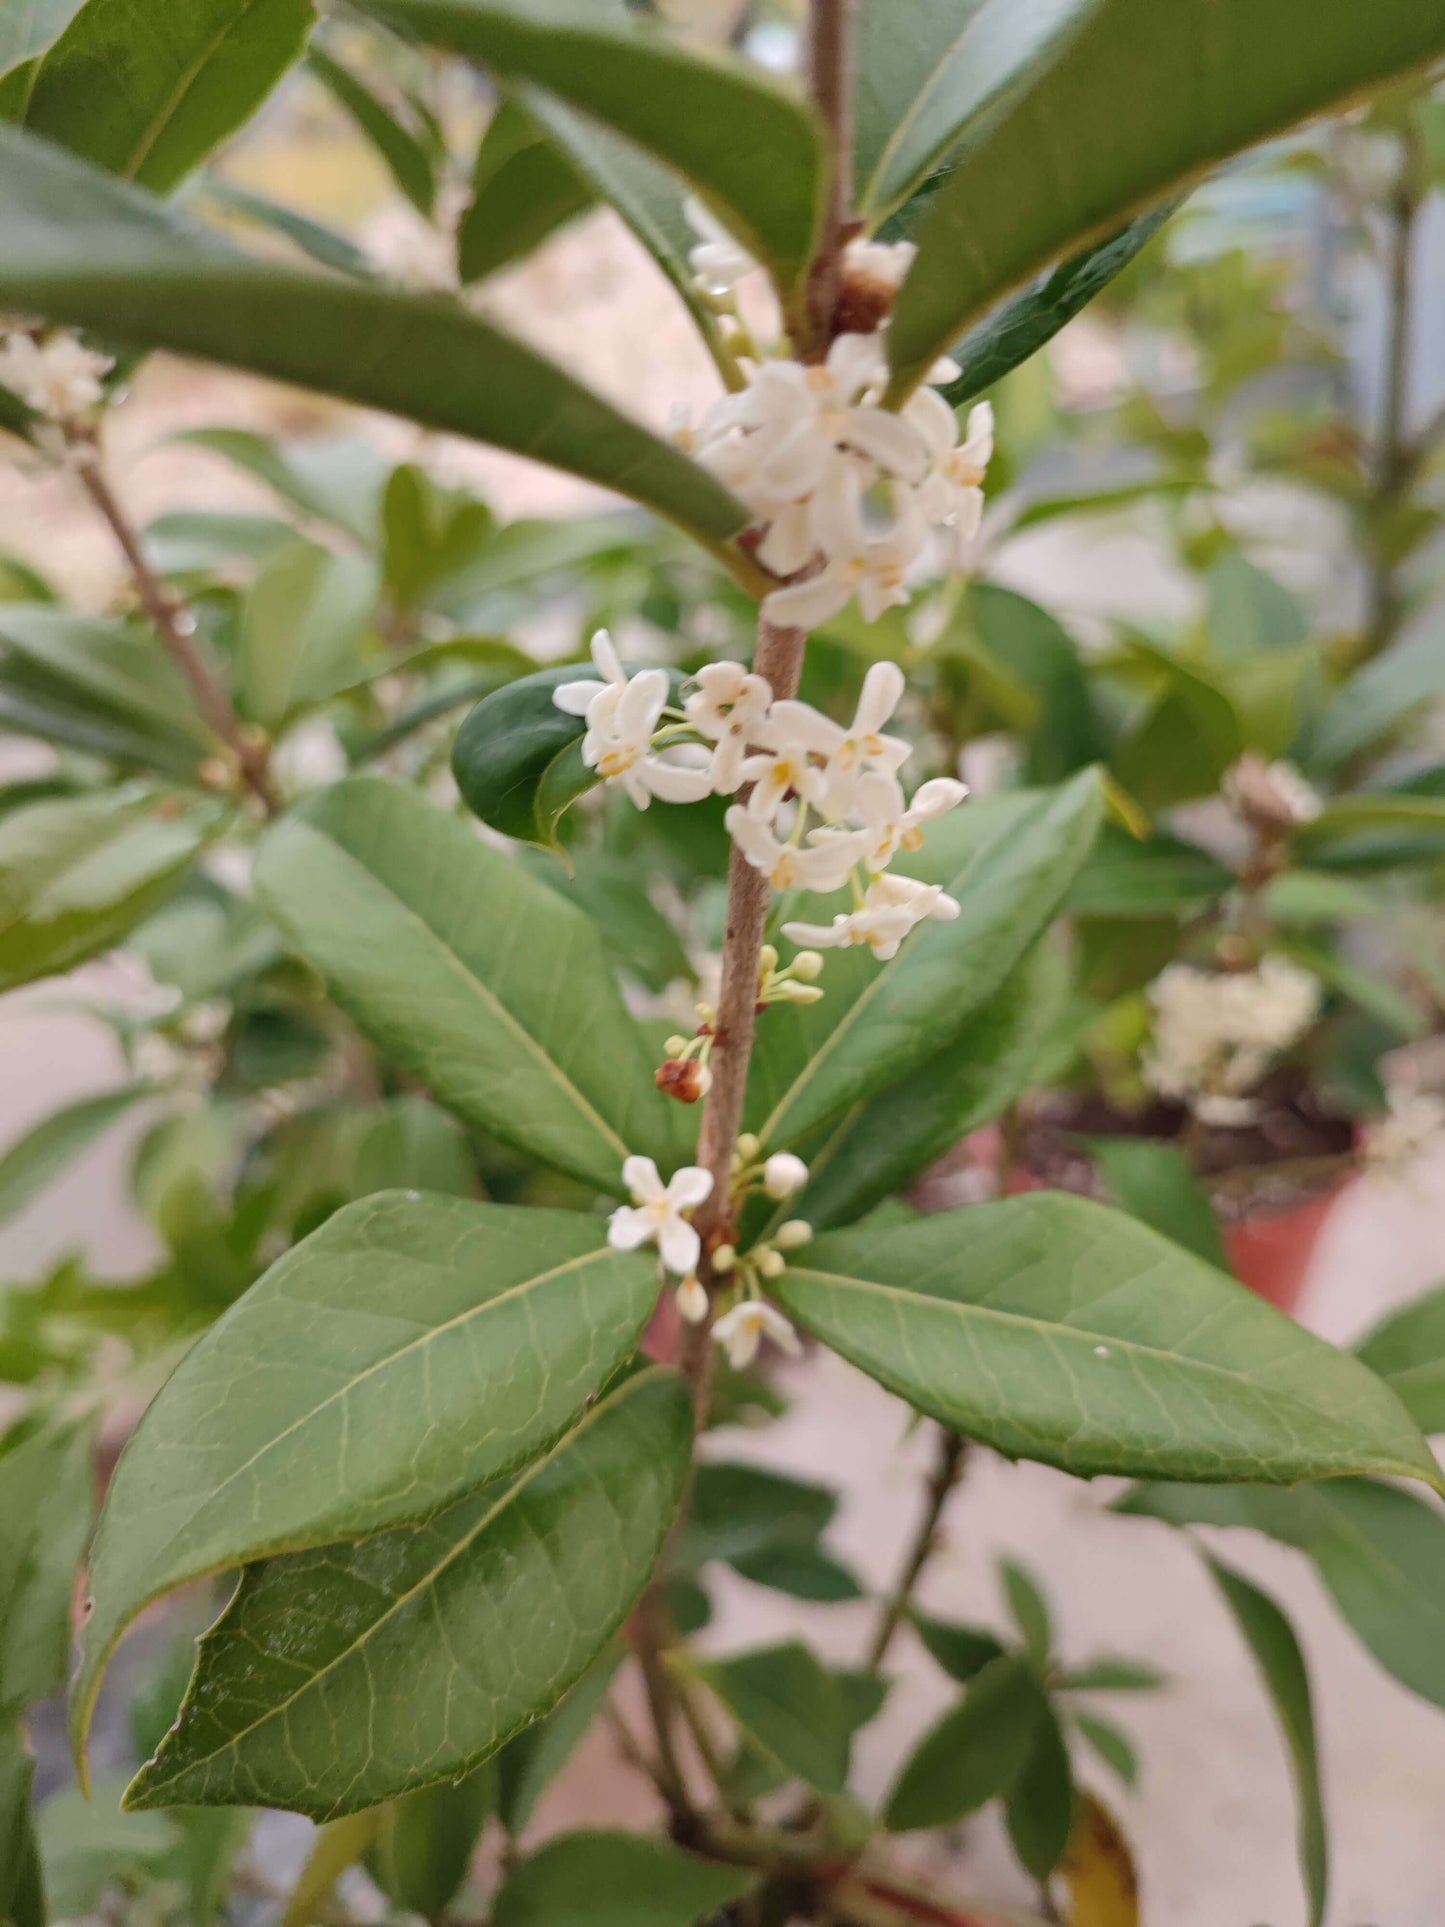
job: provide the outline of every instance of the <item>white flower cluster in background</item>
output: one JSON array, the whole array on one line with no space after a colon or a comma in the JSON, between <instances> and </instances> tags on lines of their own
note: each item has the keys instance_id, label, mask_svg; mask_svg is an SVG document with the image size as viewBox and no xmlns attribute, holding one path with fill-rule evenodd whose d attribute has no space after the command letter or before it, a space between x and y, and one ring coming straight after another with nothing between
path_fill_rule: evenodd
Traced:
<instances>
[{"instance_id":1,"label":"white flower cluster in background","mask_svg":"<svg viewBox=\"0 0 1445 1927\"><path fill-rule=\"evenodd\" d=\"M739 323L737 362L744 386L713 404L696 428L680 424L677 439L745 504L761 532L755 554L774 575L791 580L764 598L763 613L777 625L811 629L835 617L855 596L866 621L909 600L909 574L941 536L948 568L962 568L982 518L984 477L993 450L994 418L987 402L972 409L962 437L954 410L932 385L919 388L896 413L881 405L889 380L884 326L840 334L817 366L760 350ZM717 307L754 265L746 251L694 202L688 216L703 238L690 255L698 288ZM882 293L882 314L915 254L912 244L857 239L844 250L844 277ZM956 380L958 366L943 359L929 373L933 384Z\"/></svg>"},{"instance_id":2,"label":"white flower cluster in background","mask_svg":"<svg viewBox=\"0 0 1445 1927\"><path fill-rule=\"evenodd\" d=\"M875 663L866 674L854 719L843 726L800 700L773 700L768 681L735 662L711 663L700 670L681 709L668 706L668 673L658 667L626 675L608 633L599 630L591 646L599 677L564 683L553 693L556 707L587 720L582 750L585 763L645 809L654 797L681 803L748 788L747 800L727 809L726 825L741 854L779 890L798 888L824 894L851 887L853 907L825 924L787 922L784 933L809 949L865 945L886 962L917 923L956 918L959 904L938 886L888 873L895 854L920 848L925 825L962 802L967 787L951 778L932 778L908 802L898 778L910 745L884 731L904 692L903 672L892 662Z\"/></svg>"},{"instance_id":3,"label":"white flower cluster in background","mask_svg":"<svg viewBox=\"0 0 1445 1927\"><path fill-rule=\"evenodd\" d=\"M1445 1148L1445 1099L1429 1092L1393 1086L1388 1090L1388 1112L1370 1124L1365 1134L1364 1148L1367 1163L1374 1169L1391 1177L1408 1177L1421 1160Z\"/></svg>"},{"instance_id":4,"label":"white flower cluster in background","mask_svg":"<svg viewBox=\"0 0 1445 1927\"><path fill-rule=\"evenodd\" d=\"M1312 975L1280 957L1266 957L1253 970L1210 972L1185 964L1172 964L1149 986L1148 997L1153 1009L1153 1043L1142 1064L1146 1081L1157 1093L1186 1105L1205 1122L1225 1126L1247 1123L1254 1113L1249 1096L1276 1058L1300 1039L1319 1011L1320 985Z\"/></svg>"},{"instance_id":5,"label":"white flower cluster in background","mask_svg":"<svg viewBox=\"0 0 1445 1927\"><path fill-rule=\"evenodd\" d=\"M111 358L87 349L73 332L56 331L41 339L27 331L9 331L0 336L0 384L34 412L58 423L73 420L98 404L103 395L103 380L114 365Z\"/></svg>"},{"instance_id":6,"label":"white flower cluster in background","mask_svg":"<svg viewBox=\"0 0 1445 1927\"><path fill-rule=\"evenodd\" d=\"M1278 833L1315 820L1322 812L1324 801L1294 765L1284 760L1267 762L1256 754L1245 754L1225 775L1221 791L1235 813L1256 827Z\"/></svg>"}]
</instances>

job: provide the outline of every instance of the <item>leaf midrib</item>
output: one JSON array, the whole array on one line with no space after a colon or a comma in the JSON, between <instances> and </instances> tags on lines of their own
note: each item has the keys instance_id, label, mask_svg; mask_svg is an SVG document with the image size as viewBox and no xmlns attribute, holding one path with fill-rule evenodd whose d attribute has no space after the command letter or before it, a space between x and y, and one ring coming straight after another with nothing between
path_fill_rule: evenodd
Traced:
<instances>
[{"instance_id":1,"label":"leaf midrib","mask_svg":"<svg viewBox=\"0 0 1445 1927\"><path fill-rule=\"evenodd\" d=\"M278 1718L340 1666L355 1657L385 1625L422 1592L434 1586L448 1567L469 1550L485 1529L506 1510L563 1451L570 1449L601 1416L615 1412L638 1388L656 1382L657 1372L640 1373L611 1397L594 1405L551 1449L514 1479L471 1529L405 1591L397 1595L363 1632L298 1686L289 1696L269 1707L249 1725L229 1735L208 1753L189 1758L151 1791L164 1788L208 1765L212 1761L238 1748L255 1731ZM218 1632L231 1612L230 1607L212 1632Z\"/></svg>"},{"instance_id":2,"label":"leaf midrib","mask_svg":"<svg viewBox=\"0 0 1445 1927\"><path fill-rule=\"evenodd\" d=\"M149 128L142 133L135 150L119 177L135 182L140 170L174 119L199 77L218 51L256 7L260 0L245 0L245 5L221 27L188 67L179 75L171 92L161 104Z\"/></svg>"},{"instance_id":3,"label":"leaf midrib","mask_svg":"<svg viewBox=\"0 0 1445 1927\"><path fill-rule=\"evenodd\" d=\"M1304 1403L1295 1392L1265 1385L1227 1367L1101 1330L1089 1331L970 1301L951 1298L845 1274L789 1265L788 1276L807 1277L829 1284L945 1309L952 1308L962 1316L975 1316L1035 1331L1056 1340L1088 1345L1103 1341L1114 1351L1219 1378L1235 1387L1243 1387L1261 1397L1268 1397L1274 1406L1287 1405L1317 1421L1330 1413ZM1397 1457L1391 1463L1409 1467L1408 1477L1426 1479L1424 1468Z\"/></svg>"}]
</instances>

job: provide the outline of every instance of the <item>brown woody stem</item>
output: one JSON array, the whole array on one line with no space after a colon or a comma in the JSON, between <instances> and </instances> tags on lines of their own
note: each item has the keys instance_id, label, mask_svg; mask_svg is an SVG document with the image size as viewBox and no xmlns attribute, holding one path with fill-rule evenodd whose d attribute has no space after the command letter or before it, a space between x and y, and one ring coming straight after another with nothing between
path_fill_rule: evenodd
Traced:
<instances>
[{"instance_id":1,"label":"brown woody stem","mask_svg":"<svg viewBox=\"0 0 1445 1927\"><path fill-rule=\"evenodd\" d=\"M817 356L827 351L843 278L843 253L851 224L853 157L853 37L857 0L812 0L808 29L808 73L810 94L831 135L832 171L820 243L811 271L807 293L808 348Z\"/></svg>"},{"instance_id":2,"label":"brown woody stem","mask_svg":"<svg viewBox=\"0 0 1445 1927\"><path fill-rule=\"evenodd\" d=\"M911 1603L913 1592L924 1568L939 1544L939 1527L945 1506L963 1471L967 1442L958 1433L939 1427L936 1464L928 1485L925 1512L907 1552L905 1563L894 1588L882 1608L865 1663L867 1671L877 1671Z\"/></svg>"}]
</instances>

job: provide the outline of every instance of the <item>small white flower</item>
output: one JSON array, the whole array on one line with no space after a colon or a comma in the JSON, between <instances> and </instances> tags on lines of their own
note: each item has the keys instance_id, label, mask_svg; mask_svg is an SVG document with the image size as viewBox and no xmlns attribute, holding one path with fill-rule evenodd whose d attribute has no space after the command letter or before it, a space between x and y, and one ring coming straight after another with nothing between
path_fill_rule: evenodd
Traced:
<instances>
[{"instance_id":1,"label":"small white flower","mask_svg":"<svg viewBox=\"0 0 1445 1927\"><path fill-rule=\"evenodd\" d=\"M768 1196L775 1200L782 1200L795 1194L807 1184L808 1170L802 1159L790 1152L778 1152L766 1159L763 1170L763 1186Z\"/></svg>"},{"instance_id":2,"label":"small white flower","mask_svg":"<svg viewBox=\"0 0 1445 1927\"><path fill-rule=\"evenodd\" d=\"M638 809L646 809L654 796L666 802L685 803L702 800L712 789L712 755L698 746L683 745L656 752L651 741L669 697L668 673L660 668L645 669L628 678L607 632L600 629L592 639L592 657L603 679L582 679L560 685L553 693L554 705L568 714L585 716L588 726L582 740L583 762L606 780L623 788Z\"/></svg>"},{"instance_id":3,"label":"small white flower","mask_svg":"<svg viewBox=\"0 0 1445 1927\"><path fill-rule=\"evenodd\" d=\"M113 359L86 349L76 335L65 330L51 335L41 343L25 332L8 334L0 345L0 383L35 412L62 421L76 417L97 404L103 396L103 378L113 366Z\"/></svg>"},{"instance_id":4,"label":"small white flower","mask_svg":"<svg viewBox=\"0 0 1445 1927\"><path fill-rule=\"evenodd\" d=\"M812 760L825 758L838 739L838 727L809 704L792 699L774 703L761 730L762 750L744 759L739 772L742 781L752 786L746 807L751 816L764 823L773 823L782 805L796 795L821 808L823 788L821 770Z\"/></svg>"},{"instance_id":5,"label":"small white flower","mask_svg":"<svg viewBox=\"0 0 1445 1927\"><path fill-rule=\"evenodd\" d=\"M1145 1081L1162 1095L1191 1106L1207 1122L1236 1125L1252 1116L1246 1100L1276 1057L1297 1042L1317 1015L1321 993L1318 980L1283 958L1269 956L1254 971L1208 972L1183 963L1169 965L1151 985L1147 993L1154 1012L1153 1043L1142 1064Z\"/></svg>"},{"instance_id":6,"label":"small white flower","mask_svg":"<svg viewBox=\"0 0 1445 1927\"><path fill-rule=\"evenodd\" d=\"M734 803L725 814L726 828L747 862L767 876L774 890L798 888L824 894L842 887L866 845L864 833L821 828L808 833L807 848L780 841L771 826L759 820L745 808Z\"/></svg>"},{"instance_id":7,"label":"small white flower","mask_svg":"<svg viewBox=\"0 0 1445 1927\"><path fill-rule=\"evenodd\" d=\"M1399 1173L1406 1170L1420 1158L1445 1145L1445 1100L1430 1093L1397 1088L1388 1091L1389 1112L1369 1124L1365 1138L1365 1153L1370 1165L1388 1173Z\"/></svg>"},{"instance_id":8,"label":"small white flower","mask_svg":"<svg viewBox=\"0 0 1445 1927\"><path fill-rule=\"evenodd\" d=\"M792 941L820 948L867 945L879 961L890 961L897 953L904 939L918 923L927 920L949 921L959 916L959 904L938 885L927 885L909 878L882 875L875 878L866 891L862 907L849 914L836 916L829 927L794 921L784 924L783 931Z\"/></svg>"},{"instance_id":9,"label":"small white flower","mask_svg":"<svg viewBox=\"0 0 1445 1927\"><path fill-rule=\"evenodd\" d=\"M892 779L911 750L906 740L882 733L903 695L905 682L902 670L894 662L882 661L871 665L864 679L854 717L848 725L839 725L815 712L806 736L811 750L822 758L822 770L810 777L808 790L827 816L837 819L851 816L857 806L857 786L866 772L880 771ZM805 704L775 704L773 713L780 733L802 738L802 718L795 713L806 708Z\"/></svg>"},{"instance_id":10,"label":"small white flower","mask_svg":"<svg viewBox=\"0 0 1445 1927\"><path fill-rule=\"evenodd\" d=\"M756 262L697 196L688 196L683 203L684 218L700 240L689 251L689 261L699 287L710 296L728 295L743 277L757 266Z\"/></svg>"},{"instance_id":11,"label":"small white flower","mask_svg":"<svg viewBox=\"0 0 1445 1927\"><path fill-rule=\"evenodd\" d=\"M896 777L879 770L867 770L857 781L853 812L869 836L869 847L863 862L872 873L884 870L900 848L914 853L923 846L923 827L963 802L969 793L966 785L951 778L934 778L920 786L910 806L905 804L902 788Z\"/></svg>"},{"instance_id":12,"label":"small white flower","mask_svg":"<svg viewBox=\"0 0 1445 1927\"><path fill-rule=\"evenodd\" d=\"M681 1315L688 1324L699 1325L706 1319L709 1308L709 1295L694 1272L690 1273L677 1288L676 1299Z\"/></svg>"},{"instance_id":13,"label":"small white flower","mask_svg":"<svg viewBox=\"0 0 1445 1927\"><path fill-rule=\"evenodd\" d=\"M719 662L706 665L696 673L697 690L685 700L685 714L692 727L717 745L713 758L713 787L718 794L733 794L741 783L748 745L761 739L773 693L766 679L733 662Z\"/></svg>"},{"instance_id":14,"label":"small white flower","mask_svg":"<svg viewBox=\"0 0 1445 1927\"><path fill-rule=\"evenodd\" d=\"M839 464L821 486L811 504L812 527L818 550L829 559L820 573L771 592L763 601L764 615L778 626L813 630L830 621L856 596L865 621L874 622L889 607L906 605L910 598L907 575L924 551L928 532L917 491L896 483L892 492L896 516L893 525L878 535L868 533L862 511L862 488L867 478L855 461Z\"/></svg>"},{"instance_id":15,"label":"small white flower","mask_svg":"<svg viewBox=\"0 0 1445 1927\"><path fill-rule=\"evenodd\" d=\"M847 243L844 252L845 270L879 282L896 291L901 286L917 253L916 244L906 241L887 243L862 237L857 237Z\"/></svg>"},{"instance_id":16,"label":"small white flower","mask_svg":"<svg viewBox=\"0 0 1445 1927\"><path fill-rule=\"evenodd\" d=\"M618 1250L634 1250L647 1243L656 1243L665 1269L685 1277L695 1271L701 1252L700 1236L684 1215L705 1201L712 1191L712 1175L702 1167L682 1166L664 1187L653 1159L633 1154L623 1164L623 1177L634 1201L632 1206L618 1206L609 1219L608 1244Z\"/></svg>"},{"instance_id":17,"label":"small white flower","mask_svg":"<svg viewBox=\"0 0 1445 1927\"><path fill-rule=\"evenodd\" d=\"M959 445L957 418L945 399L930 387L919 388L904 407L905 417L926 441L929 453L929 470L918 491L920 510L929 522L952 531L954 567L963 567L966 549L979 531L984 503L983 484L994 446L994 419L991 403L978 403L968 415L964 441Z\"/></svg>"},{"instance_id":18,"label":"small white flower","mask_svg":"<svg viewBox=\"0 0 1445 1927\"><path fill-rule=\"evenodd\" d=\"M731 1365L736 1369L746 1369L756 1357L762 1340L766 1338L789 1355L796 1356L801 1352L801 1343L795 1330L783 1314L763 1300L744 1300L718 1320L713 1329L713 1337L725 1348Z\"/></svg>"},{"instance_id":19,"label":"small white flower","mask_svg":"<svg viewBox=\"0 0 1445 1927\"><path fill-rule=\"evenodd\" d=\"M628 678L607 629L598 629L591 638L590 653L599 677L562 683L553 693L553 704L565 713L594 720L594 708L598 719L614 710L628 686Z\"/></svg>"}]
</instances>

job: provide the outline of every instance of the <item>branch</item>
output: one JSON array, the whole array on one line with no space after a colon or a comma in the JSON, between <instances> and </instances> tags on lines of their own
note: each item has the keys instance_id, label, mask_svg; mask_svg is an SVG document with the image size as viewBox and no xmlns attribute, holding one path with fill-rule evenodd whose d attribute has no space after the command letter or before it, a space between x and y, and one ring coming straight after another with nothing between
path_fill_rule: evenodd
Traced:
<instances>
[{"instance_id":1,"label":"branch","mask_svg":"<svg viewBox=\"0 0 1445 1927\"><path fill-rule=\"evenodd\" d=\"M808 282L806 317L814 353L822 355L829 345L843 277L843 254L852 220L854 93L853 32L857 0L812 0L808 28L809 92L831 136L832 170L820 244Z\"/></svg>"},{"instance_id":2,"label":"branch","mask_svg":"<svg viewBox=\"0 0 1445 1927\"><path fill-rule=\"evenodd\" d=\"M938 1456L929 1484L926 1508L893 1591L884 1604L865 1663L868 1672L877 1671L909 1607L913 1592L925 1565L939 1544L939 1525L946 1504L964 1469L967 1442L961 1435L941 1427L938 1431Z\"/></svg>"},{"instance_id":3,"label":"branch","mask_svg":"<svg viewBox=\"0 0 1445 1927\"><path fill-rule=\"evenodd\" d=\"M65 431L82 486L108 525L129 566L141 606L188 685L200 717L227 750L243 783L253 792L269 817L277 814L282 804L269 774L269 748L263 735L249 728L237 713L221 678L209 664L195 640L196 622L188 607L160 581L145 554L139 536L117 498L104 471L97 442L90 432L73 426Z\"/></svg>"}]
</instances>

